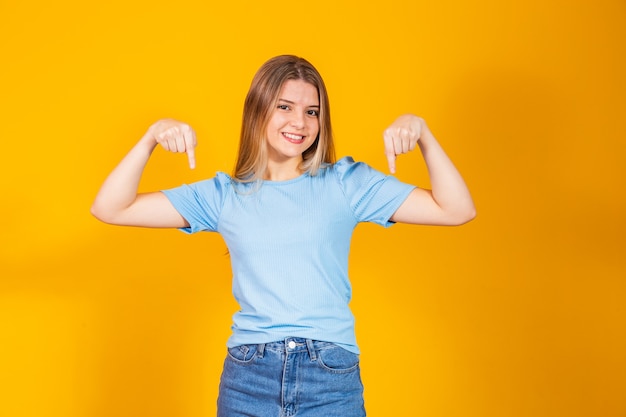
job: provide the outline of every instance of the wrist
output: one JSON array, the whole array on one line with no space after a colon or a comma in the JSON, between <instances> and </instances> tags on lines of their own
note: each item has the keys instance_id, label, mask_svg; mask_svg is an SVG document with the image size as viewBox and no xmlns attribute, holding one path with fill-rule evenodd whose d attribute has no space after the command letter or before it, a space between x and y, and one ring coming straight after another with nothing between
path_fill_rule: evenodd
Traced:
<instances>
[{"instance_id":1,"label":"wrist","mask_svg":"<svg viewBox=\"0 0 626 417\"><path fill-rule=\"evenodd\" d=\"M418 141L418 145L423 153L432 148L439 147L439 144L434 136L429 129L425 122L422 121L420 140Z\"/></svg>"},{"instance_id":2,"label":"wrist","mask_svg":"<svg viewBox=\"0 0 626 417\"><path fill-rule=\"evenodd\" d=\"M149 152L150 153L155 149L158 144L158 143L155 137L151 131L149 129L139 141L136 146Z\"/></svg>"}]
</instances>

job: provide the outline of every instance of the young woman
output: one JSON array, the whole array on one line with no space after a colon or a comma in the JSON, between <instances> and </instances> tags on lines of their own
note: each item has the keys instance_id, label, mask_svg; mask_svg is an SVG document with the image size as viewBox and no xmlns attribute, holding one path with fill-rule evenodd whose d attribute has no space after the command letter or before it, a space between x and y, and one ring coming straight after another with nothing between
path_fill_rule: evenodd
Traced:
<instances>
[{"instance_id":1,"label":"young woman","mask_svg":"<svg viewBox=\"0 0 626 417\"><path fill-rule=\"evenodd\" d=\"M432 191L412 186L346 157L335 161L327 92L320 74L308 61L288 54L270 59L257 71L245 101L238 157L233 175L218 173L210 179L164 191L137 194L139 180L152 152L159 144L170 152L186 152L193 169L196 135L189 125L172 119L155 122L104 182L91 210L100 221L120 225L180 228L189 233L201 231L219 231L228 246L233 270L233 292L241 308L235 313L220 385L218 416L255 416L348 417L365 415L353 318L348 305L352 293L347 273L349 245L353 230L359 222L373 222L385 226L400 223L439 225L460 225L475 217L474 204L463 179L421 118L403 114L384 133L385 151L392 174L397 156L419 147L429 171Z\"/></svg>"}]
</instances>

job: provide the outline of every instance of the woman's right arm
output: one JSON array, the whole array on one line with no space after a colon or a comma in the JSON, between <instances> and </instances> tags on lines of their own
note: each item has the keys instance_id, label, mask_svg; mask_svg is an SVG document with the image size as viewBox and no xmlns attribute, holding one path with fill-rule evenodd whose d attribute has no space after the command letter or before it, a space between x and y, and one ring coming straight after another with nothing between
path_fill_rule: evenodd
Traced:
<instances>
[{"instance_id":1,"label":"woman's right arm","mask_svg":"<svg viewBox=\"0 0 626 417\"><path fill-rule=\"evenodd\" d=\"M195 167L194 150L196 143L195 132L187 124L173 120L165 119L157 122L150 127L146 133L107 177L100 189L91 208L91 213L102 222L118 225L148 227L168 227L177 228L189 226L187 222L178 212L162 192L138 193L138 186L145 167L155 147L160 144L167 150L173 152L187 152L191 169Z\"/></svg>"}]
</instances>

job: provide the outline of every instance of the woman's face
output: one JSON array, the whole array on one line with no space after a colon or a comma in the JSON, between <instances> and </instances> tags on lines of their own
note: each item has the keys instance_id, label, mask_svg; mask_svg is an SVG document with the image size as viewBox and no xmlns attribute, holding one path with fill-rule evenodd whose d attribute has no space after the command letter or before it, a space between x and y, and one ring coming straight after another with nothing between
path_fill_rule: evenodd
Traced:
<instances>
[{"instance_id":1,"label":"woman's face","mask_svg":"<svg viewBox=\"0 0 626 417\"><path fill-rule=\"evenodd\" d=\"M312 145L319 133L319 116L320 108L317 88L308 82L301 80L287 80L283 85L279 93L277 104L272 113L267 128L268 157L270 161L278 163L289 161L302 161L302 153Z\"/></svg>"}]
</instances>

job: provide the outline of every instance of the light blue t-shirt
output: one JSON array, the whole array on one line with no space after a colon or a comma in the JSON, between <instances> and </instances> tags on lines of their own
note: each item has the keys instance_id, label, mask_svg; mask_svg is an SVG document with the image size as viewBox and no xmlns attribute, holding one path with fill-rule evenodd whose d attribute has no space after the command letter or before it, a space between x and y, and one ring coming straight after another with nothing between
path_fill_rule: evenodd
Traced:
<instances>
[{"instance_id":1,"label":"light blue t-shirt","mask_svg":"<svg viewBox=\"0 0 626 417\"><path fill-rule=\"evenodd\" d=\"M358 222L373 222L387 227L394 223L388 220L415 187L401 182L349 157L345 157L334 164L319 170L317 175L304 174L291 180L276 182L263 180L261 184L244 184L234 181L229 175L219 172L214 178L163 191L176 209L191 225L185 232L211 231L220 232L230 253L233 278L233 293L240 307L233 317L232 334L227 343L229 347L278 341L290 336L332 342L359 354L354 331L354 318L348 306L351 296L351 286L348 276L348 254L353 231Z\"/></svg>"}]
</instances>

